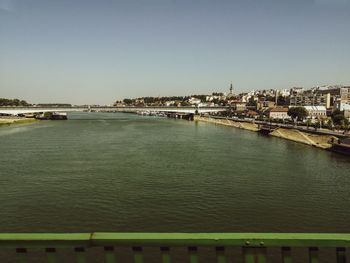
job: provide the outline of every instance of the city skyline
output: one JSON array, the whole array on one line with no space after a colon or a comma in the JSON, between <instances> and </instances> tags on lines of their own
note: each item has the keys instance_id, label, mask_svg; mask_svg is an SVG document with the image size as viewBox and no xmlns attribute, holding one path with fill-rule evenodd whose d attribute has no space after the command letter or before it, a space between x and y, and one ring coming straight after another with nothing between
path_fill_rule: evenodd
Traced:
<instances>
[{"instance_id":1,"label":"city skyline","mask_svg":"<svg viewBox=\"0 0 350 263\"><path fill-rule=\"evenodd\" d=\"M162 1L158 0L140 1L86 1L0 0L0 85L1 97L25 99L33 103L58 102L77 104L110 104L116 100L129 97L207 94L214 91L227 92L232 81L236 93L260 89L282 89L297 86L311 87L319 85L336 84L349 85L348 63L350 56L348 45L350 37L347 27L350 23L350 5L348 0L329 1L325 0L307 1L221 1L219 5L216 1Z\"/></svg>"}]
</instances>

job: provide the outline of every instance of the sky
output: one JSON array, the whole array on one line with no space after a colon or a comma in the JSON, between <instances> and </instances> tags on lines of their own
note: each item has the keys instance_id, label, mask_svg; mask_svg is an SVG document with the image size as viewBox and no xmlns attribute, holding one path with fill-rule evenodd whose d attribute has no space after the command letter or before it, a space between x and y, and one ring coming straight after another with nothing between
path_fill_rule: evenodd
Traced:
<instances>
[{"instance_id":1,"label":"sky","mask_svg":"<svg viewBox=\"0 0 350 263\"><path fill-rule=\"evenodd\" d=\"M297 86L310 87L329 84L350 84L350 0L94 0L0 0L0 97L24 99L33 103L111 104L116 100L131 97L206 94L214 92L227 92L232 81L235 93L259 89L282 89Z\"/></svg>"}]
</instances>

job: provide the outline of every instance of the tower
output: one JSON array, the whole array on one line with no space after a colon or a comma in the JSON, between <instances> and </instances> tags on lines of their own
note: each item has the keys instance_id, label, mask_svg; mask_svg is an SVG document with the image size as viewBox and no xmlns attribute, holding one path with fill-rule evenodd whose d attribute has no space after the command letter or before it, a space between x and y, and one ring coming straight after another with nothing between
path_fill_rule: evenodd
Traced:
<instances>
[{"instance_id":1,"label":"tower","mask_svg":"<svg viewBox=\"0 0 350 263\"><path fill-rule=\"evenodd\" d=\"M278 91L276 88L275 93L275 106L279 105L278 104Z\"/></svg>"},{"instance_id":2,"label":"tower","mask_svg":"<svg viewBox=\"0 0 350 263\"><path fill-rule=\"evenodd\" d=\"M229 95L231 95L232 97L233 93L233 85L231 82L230 86L230 90Z\"/></svg>"}]
</instances>

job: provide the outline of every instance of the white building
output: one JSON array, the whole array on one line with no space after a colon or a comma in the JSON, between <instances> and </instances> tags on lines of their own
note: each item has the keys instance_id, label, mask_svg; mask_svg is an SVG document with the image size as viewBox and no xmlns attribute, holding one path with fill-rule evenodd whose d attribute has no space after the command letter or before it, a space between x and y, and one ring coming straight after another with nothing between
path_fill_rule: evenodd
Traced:
<instances>
[{"instance_id":1,"label":"white building","mask_svg":"<svg viewBox=\"0 0 350 263\"><path fill-rule=\"evenodd\" d=\"M217 99L219 100L222 99L223 96L209 95L211 96L206 96L206 101L209 102L210 102Z\"/></svg>"},{"instance_id":2,"label":"white building","mask_svg":"<svg viewBox=\"0 0 350 263\"><path fill-rule=\"evenodd\" d=\"M283 89L279 91L279 95L280 95L284 97L286 97L290 96L290 90L288 89Z\"/></svg>"},{"instance_id":3,"label":"white building","mask_svg":"<svg viewBox=\"0 0 350 263\"><path fill-rule=\"evenodd\" d=\"M291 119L291 118L288 114L288 108L274 108L269 111L269 118L274 119L283 119L281 120L287 119Z\"/></svg>"},{"instance_id":4,"label":"white building","mask_svg":"<svg viewBox=\"0 0 350 263\"><path fill-rule=\"evenodd\" d=\"M201 100L197 98L192 97L188 100L189 102L189 103L193 105L197 105L201 103Z\"/></svg>"},{"instance_id":5,"label":"white building","mask_svg":"<svg viewBox=\"0 0 350 263\"><path fill-rule=\"evenodd\" d=\"M339 100L340 101L335 101L334 104L333 109L334 109L341 110L339 111L349 110L350 106L350 102L346 103L343 102Z\"/></svg>"},{"instance_id":6,"label":"white building","mask_svg":"<svg viewBox=\"0 0 350 263\"><path fill-rule=\"evenodd\" d=\"M313 119L317 118L319 119L328 117L327 116L327 110L325 106L304 106L304 108L308 111L309 117L311 117Z\"/></svg>"},{"instance_id":7,"label":"white building","mask_svg":"<svg viewBox=\"0 0 350 263\"><path fill-rule=\"evenodd\" d=\"M211 107L216 105L212 102L206 103L202 103L202 102L198 104L198 107Z\"/></svg>"},{"instance_id":8,"label":"white building","mask_svg":"<svg viewBox=\"0 0 350 263\"><path fill-rule=\"evenodd\" d=\"M165 104L165 106L173 106L175 103L175 101L166 101Z\"/></svg>"},{"instance_id":9,"label":"white building","mask_svg":"<svg viewBox=\"0 0 350 263\"><path fill-rule=\"evenodd\" d=\"M350 120L350 102L346 103L339 101L338 101L334 103L334 109L336 109L344 112L344 116Z\"/></svg>"}]
</instances>

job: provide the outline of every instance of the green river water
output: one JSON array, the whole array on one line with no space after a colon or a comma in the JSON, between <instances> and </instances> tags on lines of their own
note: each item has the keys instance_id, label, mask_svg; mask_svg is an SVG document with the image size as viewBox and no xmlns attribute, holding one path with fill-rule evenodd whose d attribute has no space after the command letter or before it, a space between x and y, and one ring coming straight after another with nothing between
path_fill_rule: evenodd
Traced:
<instances>
[{"instance_id":1,"label":"green river water","mask_svg":"<svg viewBox=\"0 0 350 263\"><path fill-rule=\"evenodd\" d=\"M42 121L38 123L5 127L0 127L0 201L1 207L0 232L73 232L114 231L198 232L350 232L350 161L348 157L277 138L263 136L253 132L228 127L209 124L126 114L88 113L71 113L68 121Z\"/></svg>"}]
</instances>

